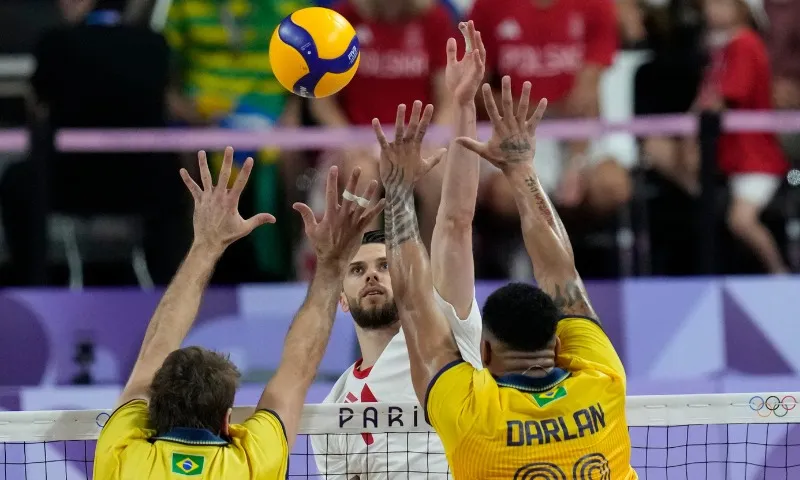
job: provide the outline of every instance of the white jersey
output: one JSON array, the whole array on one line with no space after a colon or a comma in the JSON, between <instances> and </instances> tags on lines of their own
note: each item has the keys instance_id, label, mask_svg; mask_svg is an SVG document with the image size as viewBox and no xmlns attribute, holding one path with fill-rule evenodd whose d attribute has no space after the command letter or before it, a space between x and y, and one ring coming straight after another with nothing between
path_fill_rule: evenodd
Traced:
<instances>
[{"instance_id":1,"label":"white jersey","mask_svg":"<svg viewBox=\"0 0 800 480\"><path fill-rule=\"evenodd\" d=\"M311 441L317 466L322 478L341 480L393 480L397 479L444 480L450 478L448 465L441 442L435 433L392 433L394 434L328 435L313 435ZM400 403L418 403L411 379L410 364L405 338L401 329L392 339L371 368L360 370L360 359L340 377L323 403L395 402ZM436 292L435 296L438 304L449 322L463 359L477 368L482 368L480 349L482 322L477 302L474 298L467 320L459 319L453 307Z\"/></svg>"}]
</instances>

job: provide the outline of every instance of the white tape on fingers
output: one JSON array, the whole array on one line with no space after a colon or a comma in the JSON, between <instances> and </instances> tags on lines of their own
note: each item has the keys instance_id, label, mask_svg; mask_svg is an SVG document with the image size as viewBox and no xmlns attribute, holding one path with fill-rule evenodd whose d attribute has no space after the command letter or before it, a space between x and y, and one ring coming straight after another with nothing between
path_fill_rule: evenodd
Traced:
<instances>
[{"instance_id":1,"label":"white tape on fingers","mask_svg":"<svg viewBox=\"0 0 800 480\"><path fill-rule=\"evenodd\" d=\"M464 38L466 47L465 51L468 53L472 51L472 46L467 25L464 23L460 23L459 25L459 29L461 32Z\"/></svg>"},{"instance_id":2,"label":"white tape on fingers","mask_svg":"<svg viewBox=\"0 0 800 480\"><path fill-rule=\"evenodd\" d=\"M355 202L358 197L347 190L345 189L342 194L342 197L344 200L351 201Z\"/></svg>"},{"instance_id":3,"label":"white tape on fingers","mask_svg":"<svg viewBox=\"0 0 800 480\"><path fill-rule=\"evenodd\" d=\"M342 194L343 199L349 201L355 202L361 207L365 208L369 206L370 202L366 199L362 197L355 195L345 189Z\"/></svg>"}]
</instances>

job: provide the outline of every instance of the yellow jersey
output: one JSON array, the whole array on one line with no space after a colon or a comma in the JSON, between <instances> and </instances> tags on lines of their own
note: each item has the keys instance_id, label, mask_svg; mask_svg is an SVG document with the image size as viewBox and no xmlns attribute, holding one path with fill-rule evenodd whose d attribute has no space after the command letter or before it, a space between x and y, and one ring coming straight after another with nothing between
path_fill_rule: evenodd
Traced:
<instances>
[{"instance_id":1,"label":"yellow jersey","mask_svg":"<svg viewBox=\"0 0 800 480\"><path fill-rule=\"evenodd\" d=\"M184 428L175 429L167 434L158 436L148 428L149 418L147 403L143 400L134 400L118 408L109 418L102 430L97 443L94 464L94 480L212 480L221 479L284 480L287 475L289 451L283 423L275 413L267 410L258 410L241 425L231 425L229 431L230 438L224 439L207 430Z\"/></svg>"},{"instance_id":2,"label":"yellow jersey","mask_svg":"<svg viewBox=\"0 0 800 480\"><path fill-rule=\"evenodd\" d=\"M556 367L546 377L536 378L520 375L511 375L495 378L486 369L478 370L463 361L454 362L444 367L431 381L425 400L428 420L441 438L455 480L530 479L555 480L634 480L638 478L630 463L631 447L625 414L626 379L622 364L611 343L598 324L586 318L565 318L560 321L557 330L561 345Z\"/></svg>"}]
</instances>

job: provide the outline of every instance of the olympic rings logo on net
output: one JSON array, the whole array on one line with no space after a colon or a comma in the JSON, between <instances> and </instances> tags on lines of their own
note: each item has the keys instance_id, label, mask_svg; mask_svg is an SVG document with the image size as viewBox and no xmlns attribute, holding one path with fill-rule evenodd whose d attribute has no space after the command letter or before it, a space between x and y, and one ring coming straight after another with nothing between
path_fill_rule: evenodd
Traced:
<instances>
[{"instance_id":1,"label":"olympic rings logo on net","mask_svg":"<svg viewBox=\"0 0 800 480\"><path fill-rule=\"evenodd\" d=\"M754 411L761 417L765 418L771 415L778 417L784 417L797 406L797 401L795 397L790 395L785 396L782 398L773 395L767 397L766 400L759 396L755 396L750 399L749 404L750 408Z\"/></svg>"}]
</instances>

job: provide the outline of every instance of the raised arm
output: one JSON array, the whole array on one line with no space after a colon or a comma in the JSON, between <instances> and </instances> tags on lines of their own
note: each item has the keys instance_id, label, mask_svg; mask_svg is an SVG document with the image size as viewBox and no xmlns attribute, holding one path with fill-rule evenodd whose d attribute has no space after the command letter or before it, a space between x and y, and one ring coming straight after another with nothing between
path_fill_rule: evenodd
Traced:
<instances>
[{"instance_id":1,"label":"raised arm","mask_svg":"<svg viewBox=\"0 0 800 480\"><path fill-rule=\"evenodd\" d=\"M400 105L397 110L395 142L387 142L378 120L372 120L381 147L380 174L386 193L386 242L390 276L401 323L408 347L412 379L417 397L423 402L427 386L439 370L451 361L459 359L460 355L447 320L437 306L434 296L430 264L427 252L420 238L414 203L414 184L447 153L443 149L431 159L423 160L420 156L420 146L433 113L433 105L428 105L421 120L422 102L416 101L413 106L409 125L405 127L405 105Z\"/></svg>"},{"instance_id":2,"label":"raised arm","mask_svg":"<svg viewBox=\"0 0 800 480\"><path fill-rule=\"evenodd\" d=\"M344 277L348 263L359 247L364 230L383 208L383 201L373 202L377 188L377 181L371 182L362 197L351 195L356 187L360 173L359 168L353 172L346 187L343 204L339 204L337 167L332 167L328 174L326 194L326 210L323 218L318 224L311 209L306 204L296 203L293 208L302 215L306 234L317 255L317 268L304 302L293 320L285 340L282 359L275 375L266 386L257 406L257 410L266 409L275 412L283 422L290 451L296 437L307 392L314 379L329 340Z\"/></svg>"},{"instance_id":3,"label":"raised arm","mask_svg":"<svg viewBox=\"0 0 800 480\"><path fill-rule=\"evenodd\" d=\"M475 280L472 239L472 223L475 211L480 172L480 156L456 143L451 143L446 159L440 204L432 237L431 252L431 262L434 286L443 299L452 305L460 319L467 319L473 301ZM460 61L456 59L457 51L456 40L451 38L447 43L447 65L445 71L445 82L453 113L456 136L475 138L477 134L475 96L484 75L485 53L480 36L471 22L458 24L466 43L465 55Z\"/></svg>"},{"instance_id":4,"label":"raised arm","mask_svg":"<svg viewBox=\"0 0 800 480\"><path fill-rule=\"evenodd\" d=\"M570 243L560 219L540 184L533 165L535 146L535 130L544 113L547 104L546 100L542 99L532 117L528 120L528 110L531 85L525 81L516 114L514 112L509 76L502 79L502 104L503 112L501 116L488 85L484 85L483 91L488 113L493 125L493 135L487 143L481 143L469 138L458 138L458 142L478 153L503 171L511 185L520 214L525 245L534 266L534 275L540 288L551 296L565 315L585 316L597 320L575 266Z\"/></svg>"},{"instance_id":5,"label":"raised arm","mask_svg":"<svg viewBox=\"0 0 800 480\"><path fill-rule=\"evenodd\" d=\"M553 226L560 223L558 215L540 184L532 165L526 165L507 171L506 176L511 186L520 213L522 230L525 245L534 267L534 276L539 287L551 296L564 315L570 315L586 317L599 321L592 307L580 277L576 269L568 239L564 243Z\"/></svg>"},{"instance_id":6,"label":"raised arm","mask_svg":"<svg viewBox=\"0 0 800 480\"><path fill-rule=\"evenodd\" d=\"M180 173L194 200L194 239L188 254L164 294L148 326L136 363L118 402L119 406L135 399L149 400L149 388L155 374L170 353L180 348L197 315L202 296L215 266L227 246L250 233L255 228L266 223L274 223L275 219L271 214L259 214L245 221L238 213L238 201L254 164L251 158L247 159L231 190L214 188L205 152L201 151L198 155L202 184L202 189L192 180L186 170L182 169ZM233 163L233 148L227 147L217 185L227 185Z\"/></svg>"}]
</instances>

